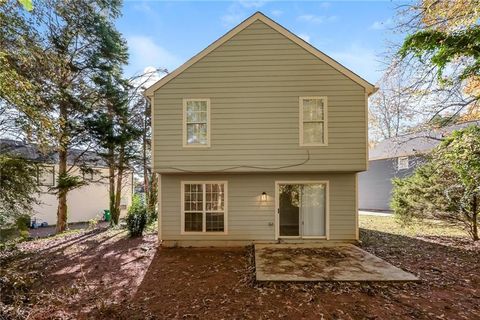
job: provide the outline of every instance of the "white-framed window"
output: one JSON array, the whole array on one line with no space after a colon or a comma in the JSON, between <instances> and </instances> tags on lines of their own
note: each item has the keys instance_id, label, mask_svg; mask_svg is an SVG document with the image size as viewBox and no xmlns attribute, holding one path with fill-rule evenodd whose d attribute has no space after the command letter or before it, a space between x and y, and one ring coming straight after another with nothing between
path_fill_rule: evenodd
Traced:
<instances>
[{"instance_id":1,"label":"white-framed window","mask_svg":"<svg viewBox=\"0 0 480 320\"><path fill-rule=\"evenodd\" d=\"M183 147L210 147L210 99L183 99Z\"/></svg>"},{"instance_id":2,"label":"white-framed window","mask_svg":"<svg viewBox=\"0 0 480 320\"><path fill-rule=\"evenodd\" d=\"M197 181L189 182L183 181L181 185L181 229L182 233L227 233L227 181L209 181L201 182Z\"/></svg>"},{"instance_id":3,"label":"white-framed window","mask_svg":"<svg viewBox=\"0 0 480 320\"><path fill-rule=\"evenodd\" d=\"M327 124L327 97L299 97L299 105L300 133L299 131L300 139L300 146L326 146L328 137L327 132L328 129Z\"/></svg>"},{"instance_id":4,"label":"white-framed window","mask_svg":"<svg viewBox=\"0 0 480 320\"><path fill-rule=\"evenodd\" d=\"M83 180L92 182L96 182L102 179L102 176L100 171L95 169L89 169L89 170L82 172L83 176Z\"/></svg>"},{"instance_id":5,"label":"white-framed window","mask_svg":"<svg viewBox=\"0 0 480 320\"><path fill-rule=\"evenodd\" d=\"M397 162L397 164L398 170L402 170L409 169L409 157L407 156L401 156L403 157L398 157Z\"/></svg>"},{"instance_id":6,"label":"white-framed window","mask_svg":"<svg viewBox=\"0 0 480 320\"><path fill-rule=\"evenodd\" d=\"M37 179L38 185L43 186L47 186L51 187L54 186L55 182L55 167L53 166L49 166L43 165L38 167L37 175Z\"/></svg>"}]
</instances>

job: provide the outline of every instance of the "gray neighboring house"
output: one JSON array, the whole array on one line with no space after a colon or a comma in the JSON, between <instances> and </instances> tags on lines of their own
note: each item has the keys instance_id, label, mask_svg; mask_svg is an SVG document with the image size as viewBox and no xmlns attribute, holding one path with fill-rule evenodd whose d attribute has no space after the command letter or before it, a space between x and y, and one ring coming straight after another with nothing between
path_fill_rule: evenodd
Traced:
<instances>
[{"instance_id":1,"label":"gray neighboring house","mask_svg":"<svg viewBox=\"0 0 480 320\"><path fill-rule=\"evenodd\" d=\"M369 150L369 165L368 170L359 174L358 186L359 192L359 210L390 211L390 207L391 193L393 188L392 179L397 177L402 178L409 176L423 161L424 155L428 153L441 142L442 138L454 131L471 125L480 124L480 121L471 121L442 128L429 130L405 135L385 140L379 143Z\"/></svg>"}]
</instances>

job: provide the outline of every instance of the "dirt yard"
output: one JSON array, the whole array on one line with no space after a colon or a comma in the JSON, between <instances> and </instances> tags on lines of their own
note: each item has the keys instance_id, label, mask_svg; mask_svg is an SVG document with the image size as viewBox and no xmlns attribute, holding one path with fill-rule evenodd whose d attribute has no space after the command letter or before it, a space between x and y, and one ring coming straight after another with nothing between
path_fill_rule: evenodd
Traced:
<instances>
[{"instance_id":1,"label":"dirt yard","mask_svg":"<svg viewBox=\"0 0 480 320\"><path fill-rule=\"evenodd\" d=\"M124 231L103 229L86 232L75 232L68 235L23 243L18 253L3 253L1 259L0 297L3 314L0 319L25 318L28 314L30 319L278 319L476 319L480 313L480 275L477 268L480 257L480 245L473 245L456 230L436 224L407 229L400 229L391 218L377 217L361 217L363 248L399 267L420 276L422 283L395 284L325 283L254 283L253 252L251 248L221 249L158 249L154 233L135 239L129 239Z\"/></svg>"}]
</instances>

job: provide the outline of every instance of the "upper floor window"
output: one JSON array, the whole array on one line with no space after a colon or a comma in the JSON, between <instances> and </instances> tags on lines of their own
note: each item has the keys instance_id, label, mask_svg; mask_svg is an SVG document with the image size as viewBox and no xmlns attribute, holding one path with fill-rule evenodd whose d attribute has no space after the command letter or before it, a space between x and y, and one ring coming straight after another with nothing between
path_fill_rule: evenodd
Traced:
<instances>
[{"instance_id":1,"label":"upper floor window","mask_svg":"<svg viewBox=\"0 0 480 320\"><path fill-rule=\"evenodd\" d=\"M327 97L300 97L299 105L300 107L300 146L322 146L327 145Z\"/></svg>"},{"instance_id":2,"label":"upper floor window","mask_svg":"<svg viewBox=\"0 0 480 320\"><path fill-rule=\"evenodd\" d=\"M37 176L38 184L41 186L50 186L48 187L54 186L55 180L55 171L54 166L39 166L38 169Z\"/></svg>"},{"instance_id":3,"label":"upper floor window","mask_svg":"<svg viewBox=\"0 0 480 320\"><path fill-rule=\"evenodd\" d=\"M408 156L404 156L402 157L398 157L398 164L397 162L398 170L410 169L409 168L409 160Z\"/></svg>"},{"instance_id":4,"label":"upper floor window","mask_svg":"<svg viewBox=\"0 0 480 320\"><path fill-rule=\"evenodd\" d=\"M210 147L210 99L183 99L183 147Z\"/></svg>"}]
</instances>

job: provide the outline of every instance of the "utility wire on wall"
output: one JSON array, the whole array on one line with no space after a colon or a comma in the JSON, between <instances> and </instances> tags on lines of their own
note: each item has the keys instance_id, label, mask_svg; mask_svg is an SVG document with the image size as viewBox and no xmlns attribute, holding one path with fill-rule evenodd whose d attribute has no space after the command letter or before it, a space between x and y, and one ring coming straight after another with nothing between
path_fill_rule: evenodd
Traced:
<instances>
[{"instance_id":1,"label":"utility wire on wall","mask_svg":"<svg viewBox=\"0 0 480 320\"><path fill-rule=\"evenodd\" d=\"M221 169L205 171L196 171L184 169L176 167L160 167L160 169L170 169L175 170L180 172L193 173L213 173L222 172L244 168L247 169L268 170L268 171L285 169L304 165L305 164L310 160L310 154L309 150L306 150L306 152L307 158L301 162L299 163L281 166L271 167L256 166L246 165L241 165L229 167Z\"/></svg>"}]
</instances>

